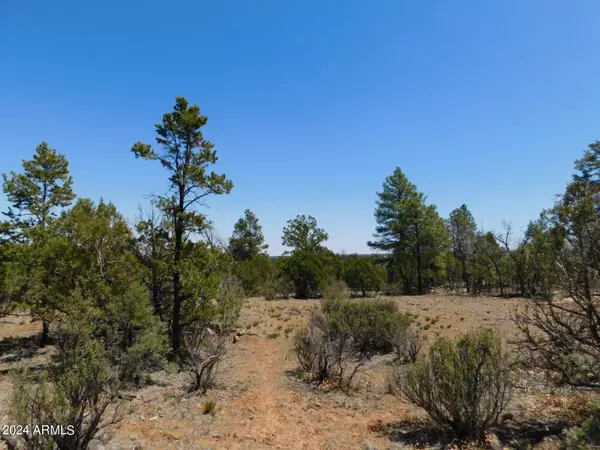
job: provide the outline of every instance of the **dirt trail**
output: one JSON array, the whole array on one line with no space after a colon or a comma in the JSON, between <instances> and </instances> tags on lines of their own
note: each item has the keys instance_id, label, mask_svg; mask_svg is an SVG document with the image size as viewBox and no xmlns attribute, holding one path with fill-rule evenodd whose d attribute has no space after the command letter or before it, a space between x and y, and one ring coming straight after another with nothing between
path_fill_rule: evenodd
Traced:
<instances>
[{"instance_id":1,"label":"dirt trail","mask_svg":"<svg viewBox=\"0 0 600 450\"><path fill-rule=\"evenodd\" d=\"M282 338L273 340L258 336L243 336L233 347L227 370L229 376L223 389L213 393L212 398L217 398L218 410L215 417L202 414L202 399L191 399L177 403L177 409L182 413L178 419L173 418L169 408L160 408L165 405L163 395L153 395L152 391L141 394L143 412L145 418L161 412L163 417L152 420L137 420L131 416L124 421L111 448L118 448L129 435L133 444L138 443L144 448L256 449L268 448L281 449L345 449L364 448L365 439L381 449L394 447L390 441L380 437L368 429L368 424L375 420L390 421L398 418L404 412L399 402L387 394L378 402L381 409L375 409L357 397L346 397L342 394L315 394L302 385L295 386L293 381L286 375L286 371L295 368L295 363L289 356L289 340ZM236 390L230 386L243 386Z\"/></svg>"}]
</instances>

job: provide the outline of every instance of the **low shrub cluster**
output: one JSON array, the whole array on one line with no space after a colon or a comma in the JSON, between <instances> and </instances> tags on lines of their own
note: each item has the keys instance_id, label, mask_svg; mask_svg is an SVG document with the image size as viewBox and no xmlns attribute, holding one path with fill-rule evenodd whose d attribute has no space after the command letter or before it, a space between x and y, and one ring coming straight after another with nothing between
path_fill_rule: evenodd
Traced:
<instances>
[{"instance_id":1,"label":"low shrub cluster","mask_svg":"<svg viewBox=\"0 0 600 450\"><path fill-rule=\"evenodd\" d=\"M57 351L54 357L54 364L37 376L27 371L13 373L14 389L9 413L11 418L18 424L61 424L65 426L64 433L51 435L34 433L24 434L17 438L24 440L27 449L44 449L51 448L80 450L87 449L92 440L104 441L110 438L110 426L120 421L125 411L117 399L124 382L119 377L119 371L112 366L104 345L94 337L89 326L79 321L69 318L60 324L55 331Z\"/></svg>"},{"instance_id":2,"label":"low shrub cluster","mask_svg":"<svg viewBox=\"0 0 600 450\"><path fill-rule=\"evenodd\" d=\"M389 380L391 391L403 399L424 409L438 428L460 438L482 438L485 432L497 419L509 401L511 390L511 362L501 339L496 331L489 329L478 329L468 333L457 341L444 337L438 338L431 346L426 356L412 365L393 367Z\"/></svg>"},{"instance_id":3,"label":"low shrub cluster","mask_svg":"<svg viewBox=\"0 0 600 450\"><path fill-rule=\"evenodd\" d=\"M410 326L410 318L399 312L396 303L390 300L344 300L324 300L320 311L312 312L308 326L297 333L294 340L294 352L301 367L305 372L309 373L314 381L321 383L327 380L335 382L339 387L347 388L359 369L377 354L391 352L394 346L390 338L398 335Z\"/></svg>"}]
</instances>

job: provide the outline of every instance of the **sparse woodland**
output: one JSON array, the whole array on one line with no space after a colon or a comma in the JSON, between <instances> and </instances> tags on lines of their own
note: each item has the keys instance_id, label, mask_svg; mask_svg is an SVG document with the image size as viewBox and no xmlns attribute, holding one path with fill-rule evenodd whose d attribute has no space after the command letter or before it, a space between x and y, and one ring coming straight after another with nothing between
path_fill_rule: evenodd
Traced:
<instances>
[{"instance_id":1,"label":"sparse woodland","mask_svg":"<svg viewBox=\"0 0 600 450\"><path fill-rule=\"evenodd\" d=\"M496 426L515 392L521 371L532 370L554 386L581 389L591 399L600 385L600 141L593 143L575 163L576 174L555 203L531 222L522 236L507 223L503 230L480 230L466 205L459 205L445 219L399 168L391 169L375 204L376 232L369 244L375 255L339 255L325 247L329 236L311 215L300 214L283 225L282 243L291 250L278 258L269 257L259 218L247 208L227 242L217 241L202 208L212 197L230 194L235 183L216 170L218 158L213 144L201 133L208 117L181 96L155 127L156 143L137 142L131 147L131 165L160 164L166 174L148 210L134 220L127 220L108 199L98 201L77 196L77 182L69 172L68 156L43 141L21 167L3 175L3 191L10 205L0 225L0 315L26 314L41 324L34 346L48 350L49 360L42 367L16 366L8 372L13 387L7 416L11 423L58 423L75 425L73 435L1 437L9 448L49 449L87 449L95 442L109 442L114 427L131 412L125 394L148 386L154 372L167 371L186 375L185 395L202 398L216 386L229 343L244 333L238 322L246 297L260 297L273 302L290 299L320 299L319 307L311 311L304 325L291 336L290 346L298 367L294 375L302 384L332 388L350 397L357 390L356 377L377 358L389 357L388 393L425 411L432 429L453 445L490 445L490 431ZM420 295L436 290L467 297L475 304L481 295L525 299L512 309L511 320L520 334L507 337L495 328L476 328L455 339L442 335L427 343L421 324L393 296ZM591 400L577 423L569 423L559 441L563 448L592 448L600 443L600 408ZM207 414L216 404L206 402Z\"/></svg>"}]
</instances>

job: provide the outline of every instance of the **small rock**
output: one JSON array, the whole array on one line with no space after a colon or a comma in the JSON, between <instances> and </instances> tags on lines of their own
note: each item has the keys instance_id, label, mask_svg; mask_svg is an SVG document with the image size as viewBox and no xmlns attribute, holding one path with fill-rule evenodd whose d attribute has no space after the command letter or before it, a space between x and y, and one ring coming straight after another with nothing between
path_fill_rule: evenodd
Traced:
<instances>
[{"instance_id":1,"label":"small rock","mask_svg":"<svg viewBox=\"0 0 600 450\"><path fill-rule=\"evenodd\" d=\"M376 447L368 441L364 441L363 445L363 449L366 450L378 450L377 447Z\"/></svg>"}]
</instances>

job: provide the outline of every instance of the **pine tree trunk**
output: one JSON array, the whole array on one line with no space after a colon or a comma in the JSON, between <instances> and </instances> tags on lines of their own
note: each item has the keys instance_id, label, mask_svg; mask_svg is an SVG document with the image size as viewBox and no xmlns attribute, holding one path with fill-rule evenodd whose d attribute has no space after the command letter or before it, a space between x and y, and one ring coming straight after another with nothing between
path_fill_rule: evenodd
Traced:
<instances>
[{"instance_id":1,"label":"pine tree trunk","mask_svg":"<svg viewBox=\"0 0 600 450\"><path fill-rule=\"evenodd\" d=\"M43 320L42 328L42 332L40 342L40 347L44 347L50 343L50 334L49 325L47 321Z\"/></svg>"},{"instance_id":2,"label":"pine tree trunk","mask_svg":"<svg viewBox=\"0 0 600 450\"><path fill-rule=\"evenodd\" d=\"M181 321L180 317L182 298L181 285L180 262L182 258L183 240L184 233L182 216L185 211L184 205L185 197L185 185L179 186L179 203L175 219L175 247L174 258L173 285L173 310L172 317L171 340L173 357L177 359L180 355L181 343Z\"/></svg>"},{"instance_id":3,"label":"pine tree trunk","mask_svg":"<svg viewBox=\"0 0 600 450\"><path fill-rule=\"evenodd\" d=\"M181 301L180 278L179 272L174 272L173 277L173 290L174 298L171 330L172 352L175 359L179 354L181 346L181 334L180 317Z\"/></svg>"}]
</instances>

